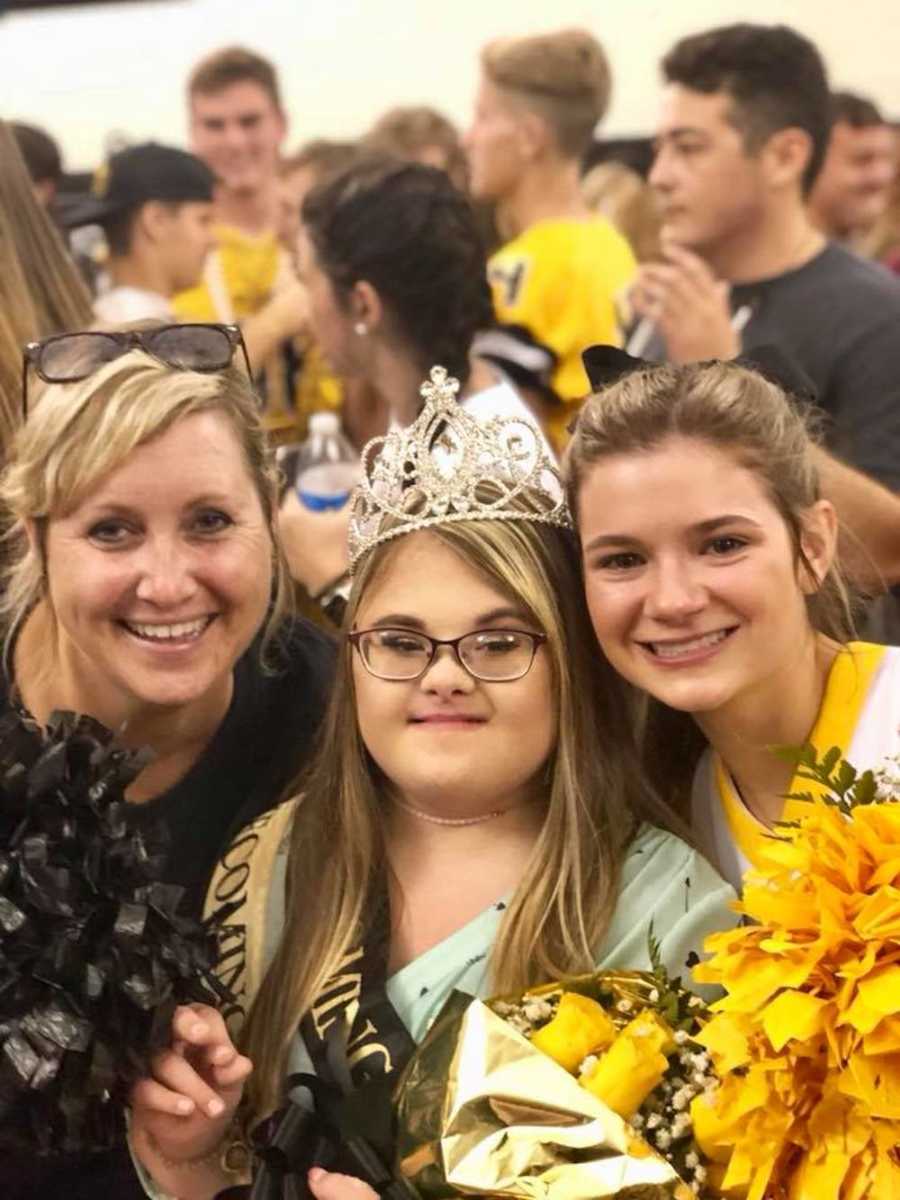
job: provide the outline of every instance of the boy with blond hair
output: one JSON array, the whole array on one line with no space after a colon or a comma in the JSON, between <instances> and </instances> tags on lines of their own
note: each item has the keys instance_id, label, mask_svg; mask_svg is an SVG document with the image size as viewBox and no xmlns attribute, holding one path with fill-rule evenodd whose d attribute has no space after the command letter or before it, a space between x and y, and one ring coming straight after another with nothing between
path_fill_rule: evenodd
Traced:
<instances>
[{"instance_id":1,"label":"boy with blond hair","mask_svg":"<svg viewBox=\"0 0 900 1200\"><path fill-rule=\"evenodd\" d=\"M500 328L484 335L477 343L478 352L505 368L527 395L558 446L579 402L589 389L580 358L582 349L596 341L615 342L621 338L618 305L635 275L635 259L626 241L605 218L595 216L586 206L580 189L581 161L610 102L611 72L601 44L587 31L574 29L492 42L481 52L482 73L473 120L466 139L472 196L496 204L498 228L509 240L489 259L488 273Z\"/></svg>"}]
</instances>

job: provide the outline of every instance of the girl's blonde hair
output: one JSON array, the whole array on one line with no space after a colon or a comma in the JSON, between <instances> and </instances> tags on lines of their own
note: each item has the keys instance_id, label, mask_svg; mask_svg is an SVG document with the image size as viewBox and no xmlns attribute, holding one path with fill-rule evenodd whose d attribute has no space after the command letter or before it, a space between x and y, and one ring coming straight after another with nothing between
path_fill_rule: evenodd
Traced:
<instances>
[{"instance_id":1,"label":"girl's blonde hair","mask_svg":"<svg viewBox=\"0 0 900 1200\"><path fill-rule=\"evenodd\" d=\"M57 332L88 327L92 319L90 295L65 247L58 230L34 196L32 184L13 133L5 122L0 121L0 460L4 455L21 420L21 392L22 348L25 343Z\"/></svg>"},{"instance_id":2,"label":"girl's blonde hair","mask_svg":"<svg viewBox=\"0 0 900 1200\"><path fill-rule=\"evenodd\" d=\"M135 449L166 432L181 419L202 412L221 413L234 431L273 539L273 599L264 641L267 645L287 607L288 571L274 531L277 511L278 476L262 425L258 400L249 379L235 367L209 374L172 368L136 349L109 363L80 383L46 385L33 399L27 420L14 439L8 464L0 477L0 496L9 524L4 536L7 545L0 596L0 619L4 632L4 651L7 655L19 626L44 594L44 530L47 521L70 513L113 471L120 467ZM39 537L30 540L25 531L27 523L34 522Z\"/></svg>"},{"instance_id":3,"label":"girl's blonde hair","mask_svg":"<svg viewBox=\"0 0 900 1200\"><path fill-rule=\"evenodd\" d=\"M546 766L546 814L531 860L505 914L490 960L491 986L501 993L592 968L617 900L621 864L638 822L644 817L671 826L673 818L646 788L632 748L632 732L621 683L596 650L580 584L578 550L572 533L524 521L485 521L440 525L421 535L437 538L498 591L510 597L548 637L558 734L555 747ZM285 923L279 948L253 1004L242 1038L255 1067L247 1095L249 1125L279 1105L288 1042L346 953L364 937L372 898L387 880L384 816L387 786L365 749L358 726L350 644L343 640L336 681L317 756L306 778L290 841ZM362 601L403 547L403 538L377 546L360 565L349 602L345 627L351 629Z\"/></svg>"},{"instance_id":4,"label":"girl's blonde hair","mask_svg":"<svg viewBox=\"0 0 900 1200\"><path fill-rule=\"evenodd\" d=\"M806 601L811 627L842 644L854 636L853 603L836 557L823 578L817 578L804 554L802 542L804 515L821 496L814 453L818 440L813 414L792 400L782 388L754 370L734 362L707 362L682 365L661 365L635 370L587 400L581 412L563 464L570 506L578 522L582 485L597 464L612 456L653 450L668 438L681 437L706 442L729 453L760 480L788 530L798 570L817 585ZM649 699L646 703L646 722L641 753L660 795L671 797L680 809L686 802L686 791L704 741L692 718Z\"/></svg>"}]
</instances>

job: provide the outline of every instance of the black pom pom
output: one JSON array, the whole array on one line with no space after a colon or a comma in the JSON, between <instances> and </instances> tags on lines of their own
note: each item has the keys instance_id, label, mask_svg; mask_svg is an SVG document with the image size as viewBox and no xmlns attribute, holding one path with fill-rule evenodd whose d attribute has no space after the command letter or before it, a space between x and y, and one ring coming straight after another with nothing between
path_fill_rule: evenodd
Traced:
<instances>
[{"instance_id":1,"label":"black pom pom","mask_svg":"<svg viewBox=\"0 0 900 1200\"><path fill-rule=\"evenodd\" d=\"M11 1149L41 1154L104 1150L117 1139L122 1105L133 1082L147 1071L151 1054L166 1043L175 1006L195 1002L219 1005L230 999L216 979L217 926L227 913L206 924L178 915L182 889L159 881L166 855L165 829L135 831L126 823L125 790L149 761L149 751L129 751L116 744L112 734L96 721L70 713L53 713L45 730L25 714L11 710L0 717L0 1152Z\"/></svg>"}]
</instances>

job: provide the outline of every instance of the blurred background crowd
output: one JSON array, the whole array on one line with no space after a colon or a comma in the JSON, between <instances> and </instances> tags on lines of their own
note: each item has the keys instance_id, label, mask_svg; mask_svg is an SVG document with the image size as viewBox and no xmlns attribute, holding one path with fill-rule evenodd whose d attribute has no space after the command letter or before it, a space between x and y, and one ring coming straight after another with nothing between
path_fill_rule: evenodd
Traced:
<instances>
[{"instance_id":1,"label":"blurred background crowd","mask_svg":"<svg viewBox=\"0 0 900 1200\"><path fill-rule=\"evenodd\" d=\"M806 28L736 25L698 32L683 10L683 35L667 48L636 105L632 46L623 71L598 26L522 30L480 41L463 13L460 30L421 45L445 76L444 47L473 38L466 69L472 84L463 119L452 119L422 81L422 54L413 55L400 104L382 105L347 42L354 24L340 5L333 14L333 67L347 49L342 91L366 90L367 126L356 129L323 108L291 109L305 55L319 80L329 27L323 18L288 70L248 40L231 41L227 5L220 5L221 43L188 62L183 37L199 37L200 3L117 5L14 5L4 18L10 79L15 79L14 50L29 35L46 48L32 98L20 87L2 133L1 418L7 439L17 424L20 346L63 329L118 327L138 321L239 324L266 407L266 424L292 477L317 456L349 462L371 437L416 416L419 380L439 360L463 381L463 396L486 414L532 412L557 453L588 386L579 356L590 343L614 342L650 359L681 362L733 355L771 341L790 352L812 379L829 449L882 489L882 514L900 486L900 192L896 114L882 71L878 96L869 93L865 61L851 78L843 54L838 91L804 9ZM320 495L289 489L280 519L293 575L312 597L327 597L344 570L346 472L319 481ZM100 40L107 58L128 28L139 39L156 10L161 37L132 63L137 95L121 82L121 62L105 63L78 94L79 65L55 85L48 77L63 38ZM622 91L645 127L620 136L630 119L617 112L617 137L604 132L611 100ZM260 7L261 45L293 27L278 5ZM134 98L134 132L125 110L97 120L104 78L111 96ZM170 79L179 62L185 136L173 127ZM896 638L895 602L887 597L875 632ZM397 28L388 21L377 54L397 52ZM310 444L312 414L332 415ZM834 31L822 16L822 37L834 53ZM156 62L160 88L148 86L148 64ZM865 505L852 528L872 523ZM460 109L457 71L451 108Z\"/></svg>"}]
</instances>

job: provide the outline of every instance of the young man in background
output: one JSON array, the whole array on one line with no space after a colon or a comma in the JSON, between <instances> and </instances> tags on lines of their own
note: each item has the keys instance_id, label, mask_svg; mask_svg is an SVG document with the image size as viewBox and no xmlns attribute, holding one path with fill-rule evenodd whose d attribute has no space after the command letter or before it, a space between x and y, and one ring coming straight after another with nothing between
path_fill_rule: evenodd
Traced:
<instances>
[{"instance_id":1,"label":"young man in background","mask_svg":"<svg viewBox=\"0 0 900 1200\"><path fill-rule=\"evenodd\" d=\"M839 92L832 95L832 126L825 160L810 195L810 210L813 221L829 237L854 247L875 225L887 207L896 173L895 135L878 109L870 100L849 92Z\"/></svg>"},{"instance_id":2,"label":"young man in background","mask_svg":"<svg viewBox=\"0 0 900 1200\"><path fill-rule=\"evenodd\" d=\"M305 294L292 273L289 253L279 241L284 193L280 177L281 149L287 129L276 70L268 60L247 49L229 46L198 62L187 81L191 146L215 176L215 248L208 258L202 282L175 298L174 307L181 320L240 322L252 363L260 373L270 412L285 413L292 407L296 363L288 341L306 326Z\"/></svg>"},{"instance_id":3,"label":"young man in background","mask_svg":"<svg viewBox=\"0 0 900 1200\"><path fill-rule=\"evenodd\" d=\"M489 260L488 271L499 327L476 340L476 351L504 368L521 388L559 447L565 440L565 429L589 387L579 355L590 343L619 341L619 305L635 273L635 261L628 244L606 219L592 215L581 196L581 162L609 102L612 74L599 42L585 31L575 29L490 43L482 53L482 74L472 123L465 140L473 198L495 203L497 228L507 241Z\"/></svg>"},{"instance_id":4,"label":"young man in background","mask_svg":"<svg viewBox=\"0 0 900 1200\"><path fill-rule=\"evenodd\" d=\"M104 229L108 251L106 266L109 287L99 295L93 306L98 321L110 325L146 319L175 320L172 304L173 295L199 282L213 241L213 174L201 160L181 150L153 143L130 147L114 155L96 173L91 195L65 210L65 223L72 228L96 224Z\"/></svg>"}]
</instances>

